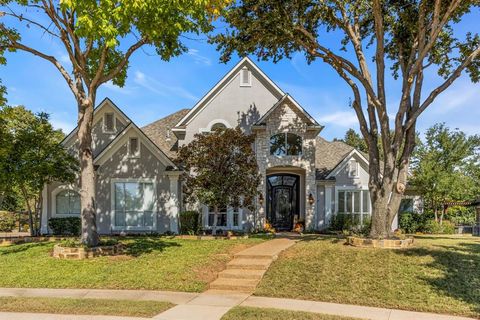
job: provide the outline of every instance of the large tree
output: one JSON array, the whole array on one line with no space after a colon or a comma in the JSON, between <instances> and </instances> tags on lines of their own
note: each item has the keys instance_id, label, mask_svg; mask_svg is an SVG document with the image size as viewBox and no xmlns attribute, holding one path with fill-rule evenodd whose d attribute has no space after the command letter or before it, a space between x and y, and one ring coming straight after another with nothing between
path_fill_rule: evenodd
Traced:
<instances>
[{"instance_id":1,"label":"large tree","mask_svg":"<svg viewBox=\"0 0 480 320\"><path fill-rule=\"evenodd\" d=\"M415 131L418 118L438 96L454 83L463 73L467 73L474 82L480 81L480 38L477 33L456 27L465 15L480 4L478 0L252 0L233 2L225 15L227 30L212 39L223 53L222 58L226 62L235 50L241 55L254 53L261 59L271 59L275 62L283 58L290 58L294 52L303 52L309 63L318 59L330 65L353 91L352 107L359 121L360 129L368 147L370 179L369 183L372 205L372 237L389 237L391 225L398 210L406 182L409 159L415 144ZM439 76L437 81L431 80L425 85L424 74L434 77L436 72ZM391 81L387 68L398 82ZM431 90L430 86L436 83L440 84ZM398 97L398 103L391 103ZM378 139L382 147L378 148Z\"/></svg>"},{"instance_id":2,"label":"large tree","mask_svg":"<svg viewBox=\"0 0 480 320\"><path fill-rule=\"evenodd\" d=\"M182 34L206 32L211 29L211 21L219 12L223 5L224 0L108 0L96 1L74 0L0 0L0 57L6 50L28 52L51 63L65 80L76 100L78 107L78 130L77 135L79 142L82 237L82 242L90 246L95 246L99 241L96 225L94 172L91 135L94 107L98 88L105 83L111 81L116 85L121 86L125 84L129 60L133 53L147 45L153 46L161 59L167 60L186 51L186 47L180 38ZM38 34L49 38L66 51L71 66L63 64L59 54L45 51L44 46L31 44L23 41L21 35L29 31L29 28L40 30Z\"/></svg>"},{"instance_id":3,"label":"large tree","mask_svg":"<svg viewBox=\"0 0 480 320\"><path fill-rule=\"evenodd\" d=\"M245 135L239 128L234 129L218 129L211 133L205 134L197 134L192 142L180 149L177 161L185 168L185 192L190 203L201 203L214 209L213 235L216 233L217 219L220 208L243 206L252 210L255 199L258 194L257 190L260 180L255 154L252 148L255 139L253 135Z\"/></svg>"},{"instance_id":4,"label":"large tree","mask_svg":"<svg viewBox=\"0 0 480 320\"><path fill-rule=\"evenodd\" d=\"M64 136L61 130L55 130L50 123L48 114L43 113L35 114L22 106L6 107L0 109L0 119L4 124L10 140L6 142L10 147L4 159L5 165L1 174L7 177L10 190L18 189L24 200L29 216L30 231L32 235L39 235L42 207L42 191L45 185L54 181L71 183L76 179L78 171L78 161L64 149L60 143Z\"/></svg>"},{"instance_id":5,"label":"large tree","mask_svg":"<svg viewBox=\"0 0 480 320\"><path fill-rule=\"evenodd\" d=\"M451 130L444 124L437 124L427 130L425 137L425 142L419 143L412 157L412 176L411 183L424 197L426 206L434 211L436 221L441 223L447 207L443 203L454 201L465 201L477 199L480 188L477 181L480 173L480 136L476 135L470 136L459 130ZM442 214L437 214L440 209Z\"/></svg>"}]
</instances>

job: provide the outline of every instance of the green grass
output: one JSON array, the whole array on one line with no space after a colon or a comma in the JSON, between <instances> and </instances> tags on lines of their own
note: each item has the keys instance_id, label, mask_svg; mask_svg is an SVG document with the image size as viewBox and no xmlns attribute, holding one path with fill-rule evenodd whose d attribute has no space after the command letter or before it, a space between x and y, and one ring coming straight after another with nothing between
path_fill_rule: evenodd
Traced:
<instances>
[{"instance_id":1,"label":"green grass","mask_svg":"<svg viewBox=\"0 0 480 320\"><path fill-rule=\"evenodd\" d=\"M282 320L286 319L293 320L353 320L353 318L350 318L313 313L306 312L292 311L272 309L261 308L243 307L235 307L222 317L221 320Z\"/></svg>"},{"instance_id":2,"label":"green grass","mask_svg":"<svg viewBox=\"0 0 480 320\"><path fill-rule=\"evenodd\" d=\"M344 240L323 237L300 242L285 252L274 262L257 288L255 295L302 299L392 308L480 317L480 238L452 236L416 237L416 243L414 248L400 250L356 248L344 245Z\"/></svg>"},{"instance_id":3,"label":"green grass","mask_svg":"<svg viewBox=\"0 0 480 320\"><path fill-rule=\"evenodd\" d=\"M51 313L56 314L106 315L121 316L144 317L150 318L174 306L173 304L167 302L151 301L106 300L100 299L84 299L62 298L26 297L0 297L0 311L5 312Z\"/></svg>"},{"instance_id":4,"label":"green grass","mask_svg":"<svg viewBox=\"0 0 480 320\"><path fill-rule=\"evenodd\" d=\"M225 263L229 261L231 253L252 245L260 243L263 239L219 240L186 240L163 237L138 237L121 240L127 246L124 256L102 257L84 260L58 260L50 256L54 243L35 243L15 245L8 247L0 247L0 287L73 288L143 289L200 292L206 289L208 283L216 278L216 272L223 269Z\"/></svg>"}]
</instances>

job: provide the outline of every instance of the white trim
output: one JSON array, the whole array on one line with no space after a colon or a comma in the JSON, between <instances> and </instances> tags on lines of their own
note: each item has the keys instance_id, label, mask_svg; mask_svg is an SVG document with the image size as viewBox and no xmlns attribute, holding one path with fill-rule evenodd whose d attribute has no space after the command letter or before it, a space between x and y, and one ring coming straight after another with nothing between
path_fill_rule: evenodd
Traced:
<instances>
[{"instance_id":1,"label":"white trim","mask_svg":"<svg viewBox=\"0 0 480 320\"><path fill-rule=\"evenodd\" d=\"M178 190L179 186L179 176L174 174L168 175L170 183L170 196L168 200L165 204L166 214L169 218L170 222L170 231L176 234L180 233L179 232L179 212L180 208L179 207L180 191Z\"/></svg>"},{"instance_id":2,"label":"white trim","mask_svg":"<svg viewBox=\"0 0 480 320\"><path fill-rule=\"evenodd\" d=\"M174 126L179 127L183 125L188 125L195 117L194 115L190 120L189 118L193 115L198 114L207 105L207 101L212 99L220 93L218 92L221 87L224 87L233 80L238 72L244 65L255 71L258 75L272 87L274 92L280 97L285 94L276 84L267 77L265 73L254 64L252 60L247 57L245 57L240 61L204 96L201 100L197 102L189 112ZM185 129L181 128L172 131L181 131Z\"/></svg>"},{"instance_id":3,"label":"white trim","mask_svg":"<svg viewBox=\"0 0 480 320\"><path fill-rule=\"evenodd\" d=\"M176 165L155 145L146 137L144 132L139 129L134 123L130 123L122 132L121 134L117 135L113 141L96 157L95 156L94 162L95 164L102 165L106 161L122 146L129 141L124 137L130 137L131 130L133 130L139 138L139 146L140 148L142 143L151 152L166 166L171 166L176 168Z\"/></svg>"},{"instance_id":4,"label":"white trim","mask_svg":"<svg viewBox=\"0 0 480 320\"><path fill-rule=\"evenodd\" d=\"M103 115L102 132L105 134L115 134L117 129L116 126L116 119L115 112L104 112ZM107 130L106 123L106 116L108 115L112 115L113 119L112 118L113 124L113 130Z\"/></svg>"},{"instance_id":5,"label":"white trim","mask_svg":"<svg viewBox=\"0 0 480 320\"><path fill-rule=\"evenodd\" d=\"M127 154L128 152L128 157L132 159L136 159L141 157L141 144L140 140L138 136L129 136L128 139L127 150L128 148ZM132 154L131 149L131 141L132 139L136 139L137 143L137 152L134 154Z\"/></svg>"},{"instance_id":6,"label":"white trim","mask_svg":"<svg viewBox=\"0 0 480 320\"><path fill-rule=\"evenodd\" d=\"M136 179L130 178L125 179L117 178L110 178L110 193L111 205L109 215L111 220L110 226L112 231L153 231L157 229L157 218L159 210L158 211L159 205L157 197L157 184L155 178L140 178ZM115 226L115 183L152 183L153 187L154 209L152 213L153 215L153 226L142 227L126 226Z\"/></svg>"},{"instance_id":7,"label":"white trim","mask_svg":"<svg viewBox=\"0 0 480 320\"><path fill-rule=\"evenodd\" d=\"M356 159L352 158L350 158L348 162L348 177L351 178L359 178L360 176L359 170L360 168L359 163ZM354 161L355 161L356 170L355 171L356 174L354 175L352 175L350 164L351 165L353 160Z\"/></svg>"},{"instance_id":8,"label":"white trim","mask_svg":"<svg viewBox=\"0 0 480 320\"><path fill-rule=\"evenodd\" d=\"M242 68L241 68L239 72L240 76L240 87L251 87L252 85L252 75L250 70L245 66ZM247 80L249 81L245 81L244 77L244 73L242 73L246 70L247 72Z\"/></svg>"},{"instance_id":9,"label":"white trim","mask_svg":"<svg viewBox=\"0 0 480 320\"><path fill-rule=\"evenodd\" d=\"M211 121L210 121L206 127L207 128L200 128L199 131L200 133L204 133L211 132L214 125L218 123L224 124L226 127L227 128L232 128L232 126L226 120L222 119L215 119Z\"/></svg>"},{"instance_id":10,"label":"white trim","mask_svg":"<svg viewBox=\"0 0 480 320\"><path fill-rule=\"evenodd\" d=\"M94 113L93 116L94 116L100 112L104 106L108 105L114 109L116 115L118 115L125 122L125 126L132 122L125 116L125 115L113 102L113 101L108 98L106 98L94 109ZM70 146L72 137L76 137L76 135L78 130L78 126L68 134L62 142L62 145L66 146ZM116 119L115 121L115 127L116 125Z\"/></svg>"},{"instance_id":11,"label":"white trim","mask_svg":"<svg viewBox=\"0 0 480 320\"><path fill-rule=\"evenodd\" d=\"M333 170L329 173L325 179L328 179L336 176L345 166L353 155L357 155L364 163L368 167L369 163L367 159L359 152L355 149L353 149Z\"/></svg>"},{"instance_id":12,"label":"white trim","mask_svg":"<svg viewBox=\"0 0 480 320\"><path fill-rule=\"evenodd\" d=\"M357 186L351 185L353 186L335 186L335 206L334 215L338 214L339 210L338 205L338 195L339 191L353 191L351 192L359 191L360 193L359 197L360 199L360 212L353 212L354 208L354 203L355 201L353 195L352 198L352 212L350 213L340 213L343 214L347 214L351 215L356 214L360 214L360 224L364 225L363 224L363 216L366 215L370 215L371 217L372 212L372 208L371 203L368 203L368 210L367 212L363 212L363 192L361 191L369 191L369 190L368 186L363 185L359 187ZM345 195L345 199L344 203L346 203L346 192Z\"/></svg>"},{"instance_id":13,"label":"white trim","mask_svg":"<svg viewBox=\"0 0 480 320\"><path fill-rule=\"evenodd\" d=\"M73 185L60 185L53 190L50 195L51 197L51 208L52 206L51 217L54 218L75 217L80 217L81 214L57 214L56 209L56 196L62 191L69 190L77 192L80 196L80 189L77 187Z\"/></svg>"}]
</instances>

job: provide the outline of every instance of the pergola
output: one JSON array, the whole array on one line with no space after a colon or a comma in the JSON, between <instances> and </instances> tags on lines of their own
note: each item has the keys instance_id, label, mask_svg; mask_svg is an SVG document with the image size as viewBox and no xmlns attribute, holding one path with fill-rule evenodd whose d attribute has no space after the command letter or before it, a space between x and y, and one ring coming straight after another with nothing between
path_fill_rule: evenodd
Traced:
<instances>
[{"instance_id":1,"label":"pergola","mask_svg":"<svg viewBox=\"0 0 480 320\"><path fill-rule=\"evenodd\" d=\"M477 200L471 201L467 201L447 202L443 203L444 211L445 213L449 207L455 206L459 206L470 207L475 206L476 210L476 224L473 228L472 234L475 236L480 236L480 198L475 199Z\"/></svg>"}]
</instances>

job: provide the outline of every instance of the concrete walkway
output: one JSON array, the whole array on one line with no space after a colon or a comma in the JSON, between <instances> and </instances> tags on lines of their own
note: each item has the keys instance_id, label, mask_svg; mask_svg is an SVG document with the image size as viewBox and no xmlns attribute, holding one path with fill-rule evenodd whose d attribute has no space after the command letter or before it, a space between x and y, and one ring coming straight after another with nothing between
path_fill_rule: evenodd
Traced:
<instances>
[{"instance_id":1,"label":"concrete walkway","mask_svg":"<svg viewBox=\"0 0 480 320\"><path fill-rule=\"evenodd\" d=\"M145 300L168 301L178 305L154 317L154 319L173 320L202 320L219 319L234 306L269 308L309 312L365 319L380 320L475 320L470 318L436 314L415 312L392 309L370 307L301 300L251 296L245 293L209 290L201 294L193 293L135 290L111 290L77 289L18 289L0 288L0 296L45 297L61 297L107 299ZM86 319L99 320L134 320L143 318L103 316L60 315L21 313L0 312L0 320L82 320Z\"/></svg>"}]
</instances>

